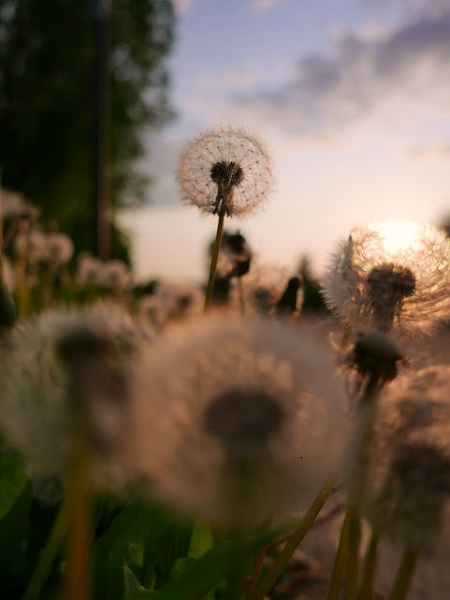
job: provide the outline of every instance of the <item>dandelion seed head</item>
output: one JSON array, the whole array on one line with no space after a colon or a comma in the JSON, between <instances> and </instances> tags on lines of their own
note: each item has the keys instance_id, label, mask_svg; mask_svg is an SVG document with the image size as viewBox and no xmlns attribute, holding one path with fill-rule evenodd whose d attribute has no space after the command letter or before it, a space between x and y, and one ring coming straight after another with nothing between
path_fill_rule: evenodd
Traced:
<instances>
[{"instance_id":1,"label":"dandelion seed head","mask_svg":"<svg viewBox=\"0 0 450 600\"><path fill-rule=\"evenodd\" d=\"M400 335L405 335L432 331L439 324L450 316L450 240L435 226L404 222L389 221L353 229L347 241L339 245L330 262L323 280L323 293L327 303L344 321L351 329L379 329L386 332L392 331Z\"/></svg>"},{"instance_id":2,"label":"dandelion seed head","mask_svg":"<svg viewBox=\"0 0 450 600\"><path fill-rule=\"evenodd\" d=\"M127 312L112 304L102 304L77 310L51 310L23 322L13 330L3 346L0 389L0 426L7 442L20 453L29 472L37 480L45 481L54 478L64 482L76 442L77 433L74 415L80 408L74 405L70 390L72 374L68 371L67 364L78 362L78 389L83 395L84 408L89 418L94 452L93 463L93 480L106 482L107 478L119 475L119 464L113 461L126 434L126 399L131 392L129 386L133 357L140 339L140 334Z\"/></svg>"},{"instance_id":3,"label":"dandelion seed head","mask_svg":"<svg viewBox=\"0 0 450 600\"><path fill-rule=\"evenodd\" d=\"M49 233L45 239L45 246L43 254L43 258L58 265L66 264L72 258L74 250L72 240L66 235L62 233Z\"/></svg>"},{"instance_id":4,"label":"dandelion seed head","mask_svg":"<svg viewBox=\"0 0 450 600\"><path fill-rule=\"evenodd\" d=\"M283 411L276 399L272 397L263 390L242 391L231 389L211 400L205 412L204 419L206 430L219 438L232 448L234 444L248 444L257 447L265 445L270 437L275 434L280 427L283 419Z\"/></svg>"},{"instance_id":5,"label":"dandelion seed head","mask_svg":"<svg viewBox=\"0 0 450 600\"><path fill-rule=\"evenodd\" d=\"M219 253L217 269L217 275L222 278L242 277L248 273L250 269L252 258L252 251L244 237L238 232L234 234L225 233L223 237L221 248Z\"/></svg>"},{"instance_id":6,"label":"dandelion seed head","mask_svg":"<svg viewBox=\"0 0 450 600\"><path fill-rule=\"evenodd\" d=\"M261 204L269 192L272 180L272 167L270 158L262 143L255 137L242 130L230 128L207 129L189 144L182 158L179 177L184 201L195 205L204 213L218 213L222 208L222 202L228 216L242 218L254 212Z\"/></svg>"},{"instance_id":7,"label":"dandelion seed head","mask_svg":"<svg viewBox=\"0 0 450 600\"><path fill-rule=\"evenodd\" d=\"M30 262L36 262L45 257L46 247L46 237L39 229L32 229L31 230L19 233L16 238L14 244L15 253L20 258L22 258Z\"/></svg>"},{"instance_id":8,"label":"dandelion seed head","mask_svg":"<svg viewBox=\"0 0 450 600\"><path fill-rule=\"evenodd\" d=\"M131 284L132 276L129 268L122 260L111 260L101 264L102 265L99 276L99 282L102 288L114 291L122 291Z\"/></svg>"},{"instance_id":9,"label":"dandelion seed head","mask_svg":"<svg viewBox=\"0 0 450 600\"><path fill-rule=\"evenodd\" d=\"M246 313L256 315L268 315L275 312L277 303L281 298L288 282L291 277L291 272L286 268L278 264L256 262L252 264L251 270L240 279L241 283ZM238 284L233 280L230 300L233 307L238 308L240 300Z\"/></svg>"},{"instance_id":10,"label":"dandelion seed head","mask_svg":"<svg viewBox=\"0 0 450 600\"><path fill-rule=\"evenodd\" d=\"M292 329L285 323L210 317L171 331L143 358L138 370L141 382L134 409L134 431L130 462L152 481L154 492L185 510L219 523L239 523L246 526L255 525L270 515L282 519L311 500L326 476L340 461L341 446L346 428L341 384L336 380L322 344L306 329Z\"/></svg>"},{"instance_id":11,"label":"dandelion seed head","mask_svg":"<svg viewBox=\"0 0 450 600\"><path fill-rule=\"evenodd\" d=\"M368 480L369 484L364 510L366 516L376 530L385 533L410 546L423 550L432 550L435 546L450 541L450 404L449 400L450 384L450 365L440 364L400 375L381 392L378 403L378 414L375 426L374 442Z\"/></svg>"},{"instance_id":12,"label":"dandelion seed head","mask_svg":"<svg viewBox=\"0 0 450 600\"><path fill-rule=\"evenodd\" d=\"M101 273L103 264L102 261L89 255L82 255L78 261L76 275L76 281L79 286L94 287L100 286L101 280Z\"/></svg>"}]
</instances>

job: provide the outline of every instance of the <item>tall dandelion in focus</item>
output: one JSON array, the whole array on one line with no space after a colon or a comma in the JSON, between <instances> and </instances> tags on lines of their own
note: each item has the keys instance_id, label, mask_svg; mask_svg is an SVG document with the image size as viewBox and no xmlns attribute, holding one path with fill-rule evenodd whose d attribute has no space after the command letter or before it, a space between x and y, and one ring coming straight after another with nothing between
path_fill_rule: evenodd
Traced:
<instances>
[{"instance_id":1,"label":"tall dandelion in focus","mask_svg":"<svg viewBox=\"0 0 450 600\"><path fill-rule=\"evenodd\" d=\"M428 331L450 316L450 241L441 230L431 225L391 220L353 229L347 241L340 245L330 261L323 283L323 293L327 303L343 320L349 329L357 328L361 330L374 328L386 333L395 332L402 335Z\"/></svg>"},{"instance_id":2,"label":"tall dandelion in focus","mask_svg":"<svg viewBox=\"0 0 450 600\"><path fill-rule=\"evenodd\" d=\"M189 144L182 158L179 174L183 200L196 206L204 213L217 214L219 218L216 237L211 258L211 264L205 302L205 310L211 304L213 292L216 267L223 234L225 216L243 218L256 211L268 193L272 180L272 167L270 158L262 143L255 137L242 130L229 127L206 130Z\"/></svg>"}]
</instances>

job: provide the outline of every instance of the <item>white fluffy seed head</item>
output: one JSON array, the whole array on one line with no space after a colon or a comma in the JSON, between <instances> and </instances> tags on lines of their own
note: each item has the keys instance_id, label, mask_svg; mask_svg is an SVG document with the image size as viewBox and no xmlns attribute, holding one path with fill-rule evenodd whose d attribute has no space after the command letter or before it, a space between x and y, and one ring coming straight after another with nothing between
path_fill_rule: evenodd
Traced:
<instances>
[{"instance_id":1,"label":"white fluffy seed head","mask_svg":"<svg viewBox=\"0 0 450 600\"><path fill-rule=\"evenodd\" d=\"M107 478L120 471L116 462L109 460L119 448L125 436L128 386L134 356L140 337L135 325L126 311L112 304L101 304L76 310L50 310L21 323L4 343L1 354L0 403L0 426L5 440L21 455L30 474L39 480L57 479L64 482L76 443L77 430L74 417L78 410L86 411L92 436L93 452L92 479L107 485ZM101 345L93 343L89 355L91 360L84 362L82 380L76 382L82 391L85 405L75 406L69 392L70 382L69 373L57 349L61 341L75 346L80 335L85 340L101 341Z\"/></svg>"},{"instance_id":2,"label":"white fluffy seed head","mask_svg":"<svg viewBox=\"0 0 450 600\"><path fill-rule=\"evenodd\" d=\"M219 318L212 317L172 330L143 357L138 369L141 381L133 408L133 441L130 447L130 465L151 482L152 491L180 508L218 523L238 524L245 527L256 525L269 516L280 521L309 503L328 474L338 466L346 430L346 419L341 386L335 379L323 346L309 331L278 322Z\"/></svg>"},{"instance_id":3,"label":"white fluffy seed head","mask_svg":"<svg viewBox=\"0 0 450 600\"><path fill-rule=\"evenodd\" d=\"M62 233L51 233L46 235L44 254L44 258L48 261L60 265L66 264L73 257L74 248L72 240L66 235Z\"/></svg>"},{"instance_id":4,"label":"white fluffy seed head","mask_svg":"<svg viewBox=\"0 0 450 600\"><path fill-rule=\"evenodd\" d=\"M375 328L387 332L392 331L404 335L432 331L440 322L450 318L450 241L441 230L433 226L406 222L387 221L353 229L347 241L339 244L329 263L322 284L324 296L329 307L337 313L351 329L362 330Z\"/></svg>"},{"instance_id":5,"label":"white fluffy seed head","mask_svg":"<svg viewBox=\"0 0 450 600\"><path fill-rule=\"evenodd\" d=\"M374 440L369 467L368 487L363 508L364 514L379 533L386 534L411 547L427 551L450 541L450 426L450 365L441 364L422 369L413 373L407 371L382 390L379 398Z\"/></svg>"},{"instance_id":6,"label":"white fluffy seed head","mask_svg":"<svg viewBox=\"0 0 450 600\"><path fill-rule=\"evenodd\" d=\"M189 143L182 157L179 175L183 202L196 205L203 213L217 213L220 209L220 200L218 205L218 192L221 184L229 186L230 198L226 200L226 212L228 216L242 218L254 213L269 193L272 181L272 166L270 156L261 141L256 137L242 130L229 127L206 130ZM224 181L220 181L222 172Z\"/></svg>"}]
</instances>

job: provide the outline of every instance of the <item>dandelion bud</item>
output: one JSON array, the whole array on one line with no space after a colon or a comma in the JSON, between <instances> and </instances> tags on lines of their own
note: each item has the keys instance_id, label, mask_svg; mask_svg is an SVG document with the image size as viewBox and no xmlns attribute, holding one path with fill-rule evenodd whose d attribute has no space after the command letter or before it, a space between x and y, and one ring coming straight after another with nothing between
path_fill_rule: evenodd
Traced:
<instances>
[{"instance_id":1,"label":"dandelion bud","mask_svg":"<svg viewBox=\"0 0 450 600\"><path fill-rule=\"evenodd\" d=\"M395 378L397 374L397 364L403 357L397 344L392 338L376 330L371 330L359 334L351 355L350 362L358 371L362 377L367 377L381 385Z\"/></svg>"},{"instance_id":2,"label":"dandelion bud","mask_svg":"<svg viewBox=\"0 0 450 600\"><path fill-rule=\"evenodd\" d=\"M235 277L239 278L249 272L252 256L252 252L244 237L239 233L234 234L224 234L221 248L217 270L221 278L230 277Z\"/></svg>"},{"instance_id":3,"label":"dandelion bud","mask_svg":"<svg viewBox=\"0 0 450 600\"><path fill-rule=\"evenodd\" d=\"M285 290L276 304L276 313L280 315L298 315L303 299L302 287L303 283L303 279L301 275L297 275L290 278L288 282Z\"/></svg>"}]
</instances>

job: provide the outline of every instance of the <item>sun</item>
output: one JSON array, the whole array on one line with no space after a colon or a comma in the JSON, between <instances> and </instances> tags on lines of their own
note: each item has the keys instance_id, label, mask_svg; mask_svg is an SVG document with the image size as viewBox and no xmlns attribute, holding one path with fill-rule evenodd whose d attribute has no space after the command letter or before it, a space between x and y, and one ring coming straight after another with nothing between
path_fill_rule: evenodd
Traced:
<instances>
[{"instance_id":1,"label":"sun","mask_svg":"<svg viewBox=\"0 0 450 600\"><path fill-rule=\"evenodd\" d=\"M374 223L368 227L377 232L382 240L383 246L386 252L393 256L417 249L420 244L420 234L421 225L415 222L389 219L385 221Z\"/></svg>"}]
</instances>

